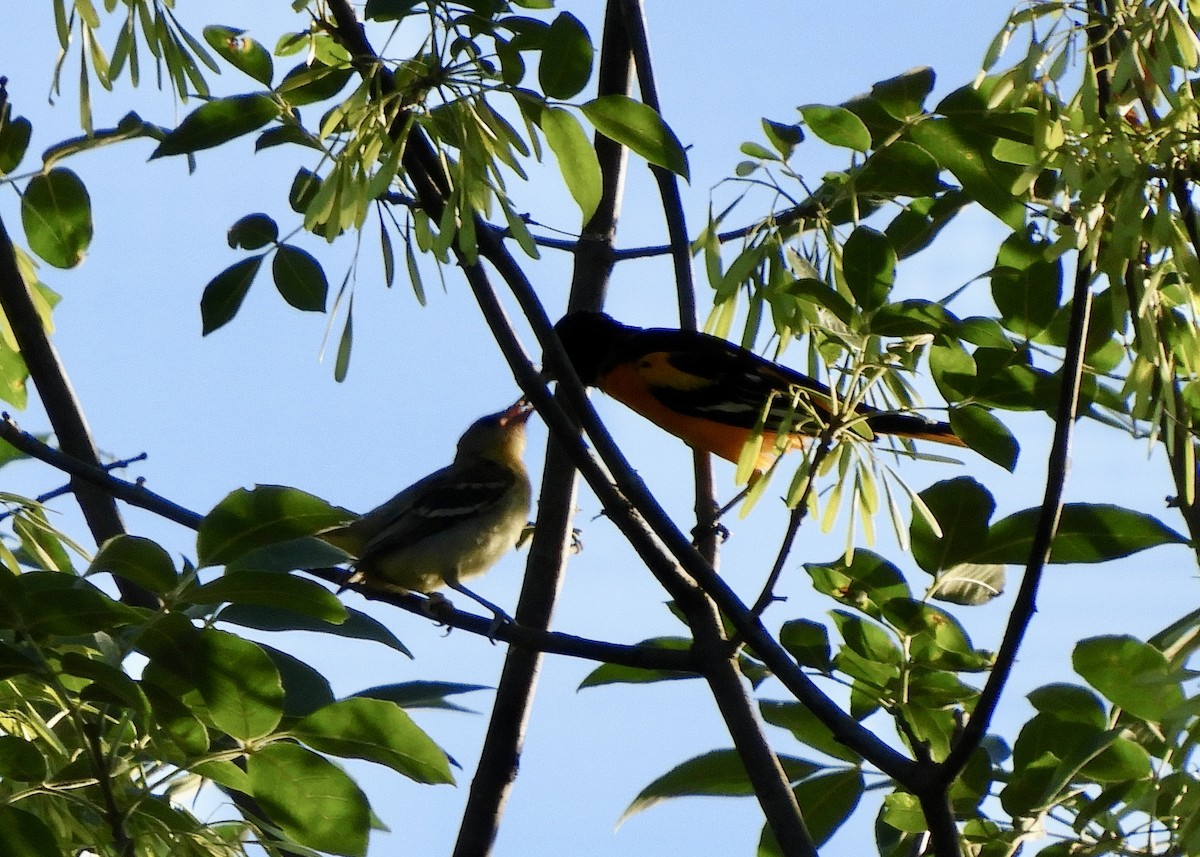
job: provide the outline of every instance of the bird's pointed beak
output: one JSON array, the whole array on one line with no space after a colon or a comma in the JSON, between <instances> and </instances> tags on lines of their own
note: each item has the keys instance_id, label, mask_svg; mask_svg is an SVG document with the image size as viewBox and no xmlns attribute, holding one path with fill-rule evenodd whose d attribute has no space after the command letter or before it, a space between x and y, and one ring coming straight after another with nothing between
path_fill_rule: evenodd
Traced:
<instances>
[{"instance_id":1,"label":"bird's pointed beak","mask_svg":"<svg viewBox=\"0 0 1200 857\"><path fill-rule=\"evenodd\" d=\"M521 398L507 409L501 415L501 424L505 426L524 424L533 413L533 407L525 398Z\"/></svg>"}]
</instances>

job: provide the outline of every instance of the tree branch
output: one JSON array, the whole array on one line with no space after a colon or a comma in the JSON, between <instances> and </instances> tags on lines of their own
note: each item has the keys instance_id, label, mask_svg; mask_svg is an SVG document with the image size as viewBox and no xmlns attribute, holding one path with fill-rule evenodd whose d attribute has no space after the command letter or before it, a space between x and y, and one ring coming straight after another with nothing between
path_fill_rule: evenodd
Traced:
<instances>
[{"instance_id":1,"label":"tree branch","mask_svg":"<svg viewBox=\"0 0 1200 857\"><path fill-rule=\"evenodd\" d=\"M551 395L520 345L482 267L459 256L468 280L517 381L598 495L607 512L659 581L685 611L704 593L695 586L699 583L778 678L830 728L835 737L901 782L912 782L915 764L874 735L825 696L685 538L630 467L598 419L527 277L505 248L499 235L477 219L478 251L508 284L541 344L571 408L591 438L616 484L582 444L573 421ZM440 162L426 137L415 127L408 135L403 161L414 181L420 202L432 215L444 207L437 190L444 182ZM330 0L329 8L350 40L346 45L363 73L378 74L385 86L389 80L370 53L370 48L346 0Z\"/></svg>"},{"instance_id":2,"label":"tree branch","mask_svg":"<svg viewBox=\"0 0 1200 857\"><path fill-rule=\"evenodd\" d=\"M1090 282L1094 274L1094 262L1080 258L1077 264L1066 348L1062 370L1062 381L1055 421L1055 431L1047 465L1047 482L1039 518L1030 549L1030 557L992 670L971 716L949 755L933 773L931 780L918 794L927 794L930 783L935 788L945 788L964 768L986 734L1000 697L1008 680L1025 634L1036 610L1036 597L1042 574L1049 557L1061 513L1074 423L1077 415L1085 342L1091 306Z\"/></svg>"},{"instance_id":3,"label":"tree branch","mask_svg":"<svg viewBox=\"0 0 1200 857\"><path fill-rule=\"evenodd\" d=\"M704 654L705 676L770 827L782 852L788 855L816 855L816 846L806 827L789 780L763 732L753 701L747 692L717 611L708 598L681 605L695 637L697 649ZM675 275L680 328L693 331L697 329L697 307L685 213L676 174L659 166L650 165L663 205ZM716 569L720 539L715 523L717 510L712 475L711 457L706 451L694 450L693 457L697 551L710 569ZM644 8L640 0L618 0L629 39L643 102L663 116L651 59Z\"/></svg>"},{"instance_id":4,"label":"tree branch","mask_svg":"<svg viewBox=\"0 0 1200 857\"><path fill-rule=\"evenodd\" d=\"M125 481L113 476L105 467L85 461L45 444L33 435L21 430L6 412L0 415L0 438L21 452L50 465L75 478L74 482L80 480L103 489L106 496L122 500L130 505L145 509L191 529L196 529L203 517L145 488L142 484Z\"/></svg>"},{"instance_id":5,"label":"tree branch","mask_svg":"<svg viewBox=\"0 0 1200 857\"><path fill-rule=\"evenodd\" d=\"M486 277L473 279L468 268L468 278L519 384L538 410L553 435L562 443L602 504L609 519L617 526L655 577L682 607L685 600L699 597L701 590L711 596L742 637L790 692L816 714L838 740L903 784L915 782L915 765L842 710L822 692L681 533L632 468L601 423L530 285L518 267L509 270L503 257L483 248L500 240L494 233L480 233L481 253L493 263L514 292L544 349L544 359L558 379L558 391L595 445L599 461L579 439L574 422L548 390L521 347Z\"/></svg>"},{"instance_id":6,"label":"tree branch","mask_svg":"<svg viewBox=\"0 0 1200 857\"><path fill-rule=\"evenodd\" d=\"M49 338L16 262L15 249L3 222L0 218L0 307L9 323L21 354L60 445L69 455L100 468L99 457L80 405L57 353ZM72 479L72 489L97 546L115 535L125 533L125 528L113 498L87 481ZM158 604L152 593L128 581L118 580L122 600L132 605L153 608Z\"/></svg>"},{"instance_id":7,"label":"tree branch","mask_svg":"<svg viewBox=\"0 0 1200 857\"><path fill-rule=\"evenodd\" d=\"M474 857L489 854L496 839L503 811L517 776L543 654L532 648L511 648L507 655L497 688L489 725L460 825L454 852L455 857ZM548 630L568 560L576 493L576 473L565 450L551 434L545 455L537 521L516 616L519 625ZM600 307L612 268L612 248L624 190L627 155L624 147L598 134L593 142L601 169L602 195L596 211L583 227L576 252L569 306ZM625 27L610 6L605 21L598 71L598 95L629 92L631 62Z\"/></svg>"},{"instance_id":8,"label":"tree branch","mask_svg":"<svg viewBox=\"0 0 1200 857\"><path fill-rule=\"evenodd\" d=\"M832 449L831 426L818 441L818 446L808 467L805 487L795 507L791 511L787 528L775 561L759 595L750 609L753 616L760 617L775 598L774 589L783 572L786 561L791 551L800 526L806 516L809 499L815 486L817 475L825 459Z\"/></svg>"},{"instance_id":9,"label":"tree branch","mask_svg":"<svg viewBox=\"0 0 1200 857\"><path fill-rule=\"evenodd\" d=\"M666 670L699 674L699 660L691 652L656 648L652 646L619 644L510 624L493 629L494 620L448 607L436 617L442 624L481 636L491 636L514 645L549 653L651 670ZM120 479L104 469L88 464L51 447L18 428L5 413L0 421L0 438L31 457L96 486L113 497L156 514L192 530L197 530L204 517L146 489L140 484ZM382 602L428 618L428 600L422 595L408 595L351 584L351 588L368 599ZM303 569L307 573L340 586L347 584L348 572L339 568Z\"/></svg>"}]
</instances>

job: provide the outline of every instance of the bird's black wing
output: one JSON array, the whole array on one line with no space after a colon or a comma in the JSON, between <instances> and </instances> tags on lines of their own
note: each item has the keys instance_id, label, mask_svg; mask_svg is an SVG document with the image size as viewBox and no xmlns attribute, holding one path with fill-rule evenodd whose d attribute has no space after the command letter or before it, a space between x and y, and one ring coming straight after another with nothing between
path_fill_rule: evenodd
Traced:
<instances>
[{"instance_id":1,"label":"bird's black wing","mask_svg":"<svg viewBox=\"0 0 1200 857\"><path fill-rule=\"evenodd\" d=\"M368 557L401 549L463 523L474 520L498 504L518 479L515 473L499 464L481 459L460 467L453 466L437 472L415 484L377 511L382 520L378 521L377 535L366 544L361 561L368 562Z\"/></svg>"}]
</instances>

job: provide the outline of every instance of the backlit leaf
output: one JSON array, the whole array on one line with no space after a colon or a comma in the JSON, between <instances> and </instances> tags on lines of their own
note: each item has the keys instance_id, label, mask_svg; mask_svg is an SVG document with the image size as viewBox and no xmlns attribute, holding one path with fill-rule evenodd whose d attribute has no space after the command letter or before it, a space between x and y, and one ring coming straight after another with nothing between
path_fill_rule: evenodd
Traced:
<instances>
[{"instance_id":1,"label":"backlit leaf","mask_svg":"<svg viewBox=\"0 0 1200 857\"><path fill-rule=\"evenodd\" d=\"M349 776L327 759L300 746L284 743L273 743L249 755L247 771L255 800L271 820L302 845L348 857L363 857L366 851L370 817L370 809L365 795Z\"/></svg>"},{"instance_id":2,"label":"backlit leaf","mask_svg":"<svg viewBox=\"0 0 1200 857\"><path fill-rule=\"evenodd\" d=\"M197 551L201 567L224 564L258 548L316 533L323 529L348 522L353 515L303 491L282 486L261 485L251 489L237 489L220 502L202 521L197 536Z\"/></svg>"},{"instance_id":3,"label":"backlit leaf","mask_svg":"<svg viewBox=\"0 0 1200 857\"><path fill-rule=\"evenodd\" d=\"M21 198L21 219L31 250L54 267L65 269L74 267L82 261L92 238L93 228L89 195L83 183L74 172L64 168L55 168L46 173L34 175Z\"/></svg>"},{"instance_id":4,"label":"backlit leaf","mask_svg":"<svg viewBox=\"0 0 1200 857\"><path fill-rule=\"evenodd\" d=\"M606 136L626 146L651 163L669 170L686 179L690 177L686 153L674 133L654 109L625 95L606 95L583 104L581 110L596 129Z\"/></svg>"},{"instance_id":5,"label":"backlit leaf","mask_svg":"<svg viewBox=\"0 0 1200 857\"><path fill-rule=\"evenodd\" d=\"M261 128L279 115L280 107L271 97L259 94L244 94L207 102L185 117L178 127L167 135L151 155L151 159L194 152L217 146Z\"/></svg>"}]
</instances>

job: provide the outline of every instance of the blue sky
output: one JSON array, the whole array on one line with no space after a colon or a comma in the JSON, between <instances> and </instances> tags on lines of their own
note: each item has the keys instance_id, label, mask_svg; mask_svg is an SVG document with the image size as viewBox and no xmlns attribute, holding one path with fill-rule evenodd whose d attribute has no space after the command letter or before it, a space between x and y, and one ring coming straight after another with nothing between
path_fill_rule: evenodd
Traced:
<instances>
[{"instance_id":1,"label":"blue sky","mask_svg":"<svg viewBox=\"0 0 1200 857\"><path fill-rule=\"evenodd\" d=\"M251 210L277 214L285 232L296 224L284 200L296 167L315 164L287 148L254 155L250 138L199 156L196 176L176 157L146 163L152 145L138 141L70 161L91 189L97 234L85 265L69 273L43 268L43 279L65 298L55 315L56 340L102 450L118 457L150 453L130 474L185 506L204 512L236 487L268 482L292 485L362 511L450 459L457 436L474 418L509 403L518 393L457 270L445 269L446 290L428 269L429 306L421 308L404 282L384 290L374 224L364 230L355 297L355 348L348 381L334 383L331 359L318 360L327 319L288 308L265 280L255 285L235 322L201 339L198 299L206 281L242 255L226 247L225 230ZM665 116L689 151L693 181L683 189L692 235L700 229L710 202L721 208L742 141L761 139L760 118L795 122L798 104L839 102L916 65L931 65L939 75L934 99L974 78L982 54L1010 8L1006 2L769 1L752 4L650 4L649 25ZM694 857L748 852L762 824L752 801L693 799L656 807L612 832L613 823L642 786L680 761L729 742L701 682L574 691L592 664L550 657L545 664L522 768L496 854L657 855L683 844ZM1031 633L997 725L1007 733L1030 712L1021 694L1043 682L1068 679L1071 642L1097 633L1153 634L1178 612L1160 593L1193 583L1181 549L1162 549L1104 568L1052 568ZM412 662L390 651L301 635L266 638L323 670L340 695L381 683L426 678L495 685L504 651L477 638L440 630L416 616L349 598L388 624L417 655ZM586 491L579 501L585 551L572 564L554 625L570 633L628 642L681 630L662 605L666 597L602 518ZM453 837L487 719L481 716L417 711L416 718L463 766L459 789L422 787L364 765L352 767L392 834L373 838L372 855L445 853ZM46 103L56 44L49 9L25 3L0 35L0 56L14 109L34 121L34 153L78 131L73 90ZM1169 486L1161 460L1109 430L1083 423L1067 497L1121 503L1172 519L1161 507ZM898 282L908 296L939 298L989 269L1003 231L989 215L964 216L933 248L901 264ZM966 452L965 467L901 462L902 473L917 487L970 472L997 494L999 515L1039 503L1052 424L1043 417L1006 418L1023 444L1022 465L1012 476ZM643 477L687 526L689 454L682 445L610 401L597 404ZM675 319L670 271L661 261L623 263L614 275L609 309L624 321L667 325ZM782 531L783 509L766 499L750 520L737 522L722 559L723 573L749 597L756 593ZM270 46L280 30L300 27L284 3L181 2L177 14L195 33L210 22L246 28ZM658 198L646 169L635 158L621 221L620 247L664 242ZM781 588L790 600L768 614L777 622L820 609L798 564L837 557L843 537L805 531ZM546 168L512 191L518 209L559 230L577 229L578 212ZM131 106L151 121L171 126L190 109L150 89L108 95L93 87L97 128L114 124ZM528 269L553 318L565 307L570 259L546 250ZM131 532L158 539L177 555L195 555L192 534L131 508L126 515ZM513 553L476 586L490 601L514 606L525 555ZM996 648L1011 596L962 615L978 646ZM36 464L4 468L2 489L34 496L62 481ZM355 242L347 237L331 246L309 236L296 240L321 259L335 284L351 264ZM809 141L794 162L813 183L845 156ZM249 80L230 69L211 82L217 95L250 89ZM566 3L598 40L600 4ZM539 475L545 430L534 420L528 461ZM59 524L82 538L85 532L69 502L58 502ZM0 216L16 232L17 195L0 192ZM30 431L46 429L36 404L18 418ZM870 824L863 816L836 850L858 843ZM486 714L491 696L484 691L462 700ZM718 466L720 491L733 491L732 467ZM801 753L781 733L779 751Z\"/></svg>"}]
</instances>

